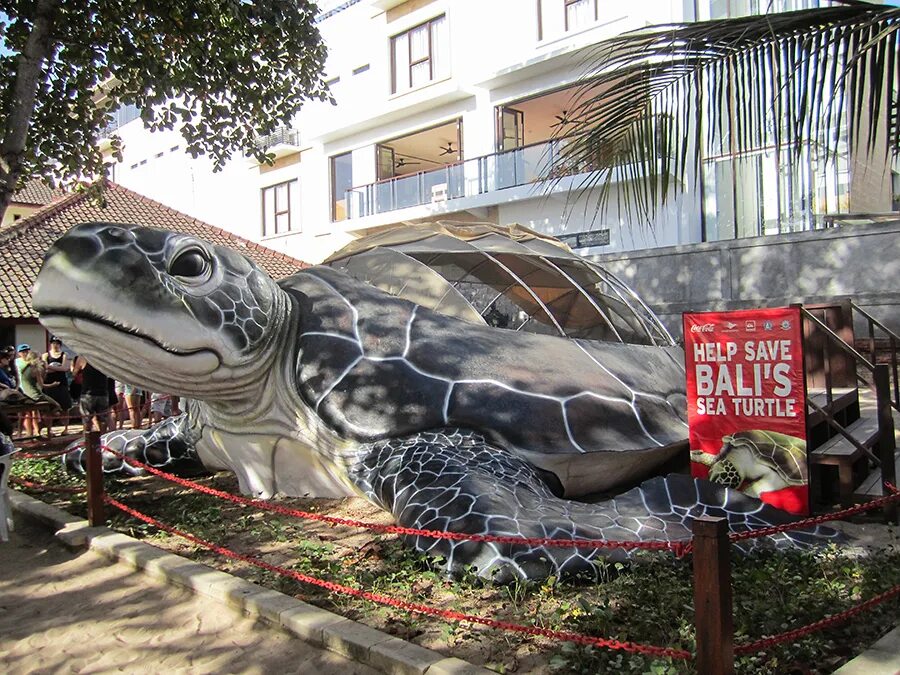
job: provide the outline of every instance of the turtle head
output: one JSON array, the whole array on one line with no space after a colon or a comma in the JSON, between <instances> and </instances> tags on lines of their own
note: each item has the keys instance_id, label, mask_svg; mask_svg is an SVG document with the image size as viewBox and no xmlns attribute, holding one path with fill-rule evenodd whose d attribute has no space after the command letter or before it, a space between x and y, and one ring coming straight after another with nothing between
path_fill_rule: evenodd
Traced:
<instances>
[{"instance_id":1,"label":"turtle head","mask_svg":"<svg viewBox=\"0 0 900 675\"><path fill-rule=\"evenodd\" d=\"M84 223L73 228L53 244L47 254L33 290L33 306L45 326L110 376L148 389L199 398L217 398L254 373L266 370L264 359L269 358L288 303L279 287L251 261L231 250L188 235L149 228L103 223Z\"/></svg>"}]
</instances>

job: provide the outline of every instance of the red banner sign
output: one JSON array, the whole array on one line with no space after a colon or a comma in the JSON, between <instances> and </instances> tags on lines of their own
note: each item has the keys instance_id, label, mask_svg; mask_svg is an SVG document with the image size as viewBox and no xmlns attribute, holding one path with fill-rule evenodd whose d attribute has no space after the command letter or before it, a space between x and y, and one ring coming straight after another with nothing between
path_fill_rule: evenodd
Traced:
<instances>
[{"instance_id":1,"label":"red banner sign","mask_svg":"<svg viewBox=\"0 0 900 675\"><path fill-rule=\"evenodd\" d=\"M692 475L727 485L791 513L804 515L809 513L808 466L806 446L806 411L801 318L797 308L776 308L722 312L687 313L683 315Z\"/></svg>"}]
</instances>

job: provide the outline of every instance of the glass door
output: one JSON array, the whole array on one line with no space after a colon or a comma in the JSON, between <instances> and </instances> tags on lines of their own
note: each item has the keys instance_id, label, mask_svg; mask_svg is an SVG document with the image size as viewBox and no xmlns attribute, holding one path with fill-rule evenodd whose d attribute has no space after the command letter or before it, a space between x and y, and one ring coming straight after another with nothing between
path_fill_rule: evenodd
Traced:
<instances>
[{"instance_id":1,"label":"glass door","mask_svg":"<svg viewBox=\"0 0 900 675\"><path fill-rule=\"evenodd\" d=\"M376 148L376 175L377 181L374 187L375 191L374 197L375 201L374 214L395 209L394 196L395 181L389 180L395 177L396 158L394 147L378 144Z\"/></svg>"},{"instance_id":2,"label":"glass door","mask_svg":"<svg viewBox=\"0 0 900 675\"><path fill-rule=\"evenodd\" d=\"M514 149L524 145L524 112L513 108L503 107L498 107L496 143L498 152Z\"/></svg>"},{"instance_id":3,"label":"glass door","mask_svg":"<svg viewBox=\"0 0 900 675\"><path fill-rule=\"evenodd\" d=\"M522 152L518 148L524 147L524 112L513 108L498 107L497 124L497 147L498 153L495 157L494 178L496 186L499 189L515 186L520 184Z\"/></svg>"},{"instance_id":4,"label":"glass door","mask_svg":"<svg viewBox=\"0 0 900 675\"><path fill-rule=\"evenodd\" d=\"M387 145L376 145L377 177L378 181L389 179L394 177L395 157L395 150Z\"/></svg>"}]
</instances>

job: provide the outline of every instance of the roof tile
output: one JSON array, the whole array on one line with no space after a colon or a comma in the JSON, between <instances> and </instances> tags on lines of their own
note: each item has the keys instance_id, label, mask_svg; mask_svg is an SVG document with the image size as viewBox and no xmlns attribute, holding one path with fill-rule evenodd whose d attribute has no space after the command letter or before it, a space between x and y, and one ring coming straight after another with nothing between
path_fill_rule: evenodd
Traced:
<instances>
[{"instance_id":1,"label":"roof tile","mask_svg":"<svg viewBox=\"0 0 900 675\"><path fill-rule=\"evenodd\" d=\"M65 197L68 193L61 188L51 186L39 178L33 178L25 183L20 189L16 190L11 199L11 203L24 204L39 206L47 205Z\"/></svg>"}]
</instances>

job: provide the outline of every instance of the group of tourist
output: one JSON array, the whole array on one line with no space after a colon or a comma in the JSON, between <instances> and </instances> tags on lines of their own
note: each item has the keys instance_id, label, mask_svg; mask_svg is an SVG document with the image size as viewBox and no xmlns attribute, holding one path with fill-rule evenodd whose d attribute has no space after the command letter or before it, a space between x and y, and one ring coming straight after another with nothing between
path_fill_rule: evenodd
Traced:
<instances>
[{"instance_id":1,"label":"group of tourist","mask_svg":"<svg viewBox=\"0 0 900 675\"><path fill-rule=\"evenodd\" d=\"M11 346L0 352L0 402L27 404L46 404L43 410L36 408L21 413L21 430L27 436L39 436L44 425L49 438L53 426L60 423L63 427L62 434L67 434L71 411L76 401L85 429L97 428L102 431L125 427L126 417L132 429L143 428L145 399L149 404L149 422L155 423L177 412L177 400L165 393L146 393L131 385L115 381L90 364L84 356L67 353L59 337L53 336L49 342L48 351L39 356L28 344L21 344L16 348Z\"/></svg>"}]
</instances>

